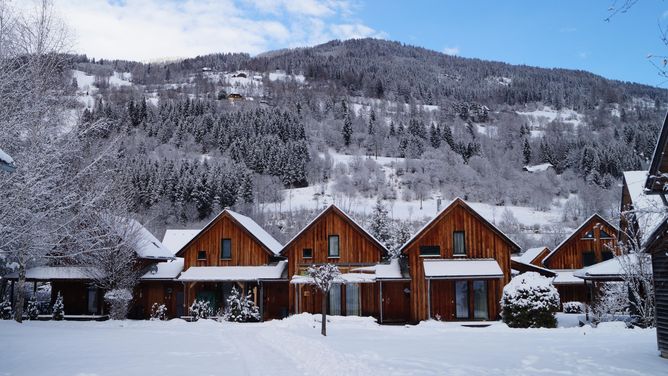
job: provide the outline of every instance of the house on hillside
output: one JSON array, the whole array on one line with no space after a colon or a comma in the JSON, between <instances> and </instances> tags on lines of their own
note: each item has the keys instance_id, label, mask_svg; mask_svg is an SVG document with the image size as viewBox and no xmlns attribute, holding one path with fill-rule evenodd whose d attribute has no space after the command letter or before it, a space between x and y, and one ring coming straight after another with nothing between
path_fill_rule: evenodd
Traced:
<instances>
[{"instance_id":1,"label":"house on hillside","mask_svg":"<svg viewBox=\"0 0 668 376\"><path fill-rule=\"evenodd\" d=\"M183 246L178 251L175 256L183 258L183 272L175 279L184 285L183 312L187 313L190 305L196 300L207 300L214 311L225 310L226 301L234 288L246 295L250 295L259 308L263 320L286 317L288 310L287 299L288 295L287 262L280 254L282 245L254 221L250 218L228 209L225 209Z\"/></svg>"},{"instance_id":2,"label":"house on hillside","mask_svg":"<svg viewBox=\"0 0 668 376\"><path fill-rule=\"evenodd\" d=\"M544 172L555 168L554 167L551 163L541 163L543 164L533 165L528 165L523 167L523 170L530 173L535 173Z\"/></svg>"},{"instance_id":3,"label":"house on hillside","mask_svg":"<svg viewBox=\"0 0 668 376\"><path fill-rule=\"evenodd\" d=\"M328 299L328 314L333 315L362 316L374 316L381 322L402 322L406 320L408 301L408 275L402 272L400 263L396 261L384 263L380 262L388 256L386 248L368 232L334 204L328 206L286 244L281 253L288 261L288 274L292 280L289 290L289 302L290 312L294 314L305 312L320 313L323 297ZM311 284L310 277L306 276L308 267L327 263L336 264L339 268L346 283L334 285L327 298Z\"/></svg>"},{"instance_id":4,"label":"house on hillside","mask_svg":"<svg viewBox=\"0 0 668 376\"><path fill-rule=\"evenodd\" d=\"M656 305L656 318L658 347L662 356L668 358L668 217L661 215L663 218L645 229L646 235L643 245L647 252L651 254ZM668 180L668 135L668 114L662 126L644 187L645 194L648 196L657 195L664 205L664 214L668 206L668 200L666 196L666 189Z\"/></svg>"},{"instance_id":5,"label":"house on hillside","mask_svg":"<svg viewBox=\"0 0 668 376\"><path fill-rule=\"evenodd\" d=\"M485 219L461 199L457 198L402 246L401 253L407 258L410 272L410 306L409 321L414 322L434 318L445 320L496 320L500 315L500 302L503 287L511 280L511 254L519 252L520 247L496 227Z\"/></svg>"},{"instance_id":6,"label":"house on hillside","mask_svg":"<svg viewBox=\"0 0 668 376\"><path fill-rule=\"evenodd\" d=\"M573 301L586 302L590 301L590 293L584 281L573 274L575 271L613 258L617 247L617 237L618 229L599 215L595 213L585 221L542 260L543 266L557 273L553 283L559 292L562 303Z\"/></svg>"}]
</instances>

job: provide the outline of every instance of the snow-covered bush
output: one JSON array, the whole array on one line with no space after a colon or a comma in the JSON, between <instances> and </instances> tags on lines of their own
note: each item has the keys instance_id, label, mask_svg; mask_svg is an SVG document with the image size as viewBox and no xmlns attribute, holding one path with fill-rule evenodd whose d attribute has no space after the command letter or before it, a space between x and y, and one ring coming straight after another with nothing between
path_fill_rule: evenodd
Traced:
<instances>
[{"instance_id":1,"label":"snow-covered bush","mask_svg":"<svg viewBox=\"0 0 668 376\"><path fill-rule=\"evenodd\" d=\"M129 289L121 288L117 288L106 292L104 296L105 300L110 306L110 315L109 315L112 320L122 320L126 319L130 303L132 299L132 293Z\"/></svg>"},{"instance_id":2,"label":"snow-covered bush","mask_svg":"<svg viewBox=\"0 0 668 376\"><path fill-rule=\"evenodd\" d=\"M554 314L559 310L560 301L558 292L549 279L534 272L527 272L519 275L513 278L508 285L504 287L501 301L502 313L502 319L508 326L517 328L542 327L556 327L557 322Z\"/></svg>"},{"instance_id":3,"label":"snow-covered bush","mask_svg":"<svg viewBox=\"0 0 668 376\"><path fill-rule=\"evenodd\" d=\"M250 294L244 297L236 288L233 288L226 302L226 307L222 318L227 321L238 322L260 321L260 314L259 309L252 299Z\"/></svg>"},{"instance_id":4,"label":"snow-covered bush","mask_svg":"<svg viewBox=\"0 0 668 376\"><path fill-rule=\"evenodd\" d=\"M151 316L150 320L153 321L159 320L163 321L167 319L167 309L166 305L162 304L155 303L152 305L151 312Z\"/></svg>"},{"instance_id":5,"label":"snow-covered bush","mask_svg":"<svg viewBox=\"0 0 668 376\"><path fill-rule=\"evenodd\" d=\"M583 306L581 302L573 301L568 301L570 302L563 303L563 312L565 313L576 314L583 313Z\"/></svg>"},{"instance_id":6,"label":"snow-covered bush","mask_svg":"<svg viewBox=\"0 0 668 376\"><path fill-rule=\"evenodd\" d=\"M192 318L192 321L197 321L200 319L207 319L212 313L212 309L208 301L204 300L195 300L189 308L189 313Z\"/></svg>"},{"instance_id":7,"label":"snow-covered bush","mask_svg":"<svg viewBox=\"0 0 668 376\"><path fill-rule=\"evenodd\" d=\"M64 318L64 307L63 300L62 296L60 292L58 292L55 303L54 304L52 310L52 319L58 321L63 320Z\"/></svg>"},{"instance_id":8,"label":"snow-covered bush","mask_svg":"<svg viewBox=\"0 0 668 376\"><path fill-rule=\"evenodd\" d=\"M6 300L5 300L1 302L0 303L0 319L4 320L8 320L11 319L13 314L11 305L10 301Z\"/></svg>"},{"instance_id":9,"label":"snow-covered bush","mask_svg":"<svg viewBox=\"0 0 668 376\"><path fill-rule=\"evenodd\" d=\"M37 320L38 317L40 313L37 300L36 295L33 295L28 302L27 311L28 318L31 320Z\"/></svg>"}]
</instances>

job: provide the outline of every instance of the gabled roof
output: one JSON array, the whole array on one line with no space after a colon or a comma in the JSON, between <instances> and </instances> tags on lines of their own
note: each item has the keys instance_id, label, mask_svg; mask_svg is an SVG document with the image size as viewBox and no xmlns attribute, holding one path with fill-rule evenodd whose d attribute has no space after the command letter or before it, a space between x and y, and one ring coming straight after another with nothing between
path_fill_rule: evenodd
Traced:
<instances>
[{"instance_id":1,"label":"gabled roof","mask_svg":"<svg viewBox=\"0 0 668 376\"><path fill-rule=\"evenodd\" d=\"M650 166L648 172L649 174L645 183L645 188L649 194L663 192L663 185L666 181L666 176L661 175L668 173L668 171L659 171L664 158L664 154L668 141L668 113L664 120L655 148Z\"/></svg>"},{"instance_id":2,"label":"gabled roof","mask_svg":"<svg viewBox=\"0 0 668 376\"><path fill-rule=\"evenodd\" d=\"M648 175L647 171L625 171L623 174L624 183L627 188L631 202L632 208L621 208L622 212L631 211L638 227L641 231L641 244L646 241L655 227L662 221L665 214L665 208L662 201L658 195L649 195L644 188L645 183Z\"/></svg>"},{"instance_id":3,"label":"gabled roof","mask_svg":"<svg viewBox=\"0 0 668 376\"><path fill-rule=\"evenodd\" d=\"M593 220L597 220L597 222L602 222L614 229L617 234L619 231L616 226L613 225L602 217L597 213L595 213L586 220L576 229L564 240L556 247L544 258L543 257L542 263L544 264L566 244L571 240L584 228Z\"/></svg>"},{"instance_id":4,"label":"gabled roof","mask_svg":"<svg viewBox=\"0 0 668 376\"><path fill-rule=\"evenodd\" d=\"M342 210L334 204L331 204L324 209L310 222L291 239L286 244L280 252L282 256L292 244L303 234L308 230L329 212L332 211L336 212L361 233L374 243L386 254L388 253L387 248L364 228Z\"/></svg>"},{"instance_id":5,"label":"gabled roof","mask_svg":"<svg viewBox=\"0 0 668 376\"><path fill-rule=\"evenodd\" d=\"M431 220L415 233L400 249L402 253L416 240L420 237L454 208L460 206L470 212L473 216L477 218L489 227L494 232L512 246L516 252L522 248L493 224L487 220L471 207L461 198L457 197Z\"/></svg>"},{"instance_id":6,"label":"gabled roof","mask_svg":"<svg viewBox=\"0 0 668 376\"><path fill-rule=\"evenodd\" d=\"M523 263L529 264L536 260L536 259L543 251L547 249L549 253L549 248L545 246L540 247L532 248L526 250L525 252L518 256L513 256L512 259L517 261Z\"/></svg>"},{"instance_id":7,"label":"gabled roof","mask_svg":"<svg viewBox=\"0 0 668 376\"><path fill-rule=\"evenodd\" d=\"M273 256L279 255L282 248L281 244L253 220L246 216L240 214L228 209L224 209L221 213L208 223L200 232L179 249L175 256L183 256L183 252L195 241L217 223L221 219L226 216L230 218L234 222L239 225L242 229L259 243L266 252Z\"/></svg>"},{"instance_id":8,"label":"gabled roof","mask_svg":"<svg viewBox=\"0 0 668 376\"><path fill-rule=\"evenodd\" d=\"M167 229L164 234L162 242L171 252L175 254L185 245L197 235L202 230L196 229Z\"/></svg>"},{"instance_id":9,"label":"gabled roof","mask_svg":"<svg viewBox=\"0 0 668 376\"><path fill-rule=\"evenodd\" d=\"M148 259L169 260L174 258L172 252L166 247L149 231L137 221L133 219L129 219L128 224L132 227L132 231L136 231L138 242L136 250L137 256L140 258Z\"/></svg>"}]
</instances>

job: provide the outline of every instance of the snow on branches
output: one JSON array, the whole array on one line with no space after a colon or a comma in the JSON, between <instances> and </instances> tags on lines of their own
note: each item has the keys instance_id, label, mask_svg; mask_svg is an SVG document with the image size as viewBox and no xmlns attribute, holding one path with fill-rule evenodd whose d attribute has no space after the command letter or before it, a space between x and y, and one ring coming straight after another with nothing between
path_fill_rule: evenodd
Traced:
<instances>
[{"instance_id":1,"label":"snow on branches","mask_svg":"<svg viewBox=\"0 0 668 376\"><path fill-rule=\"evenodd\" d=\"M259 309L254 302L250 293L246 296L243 296L241 292L234 287L233 286L231 293L226 302L226 307L222 318L227 321L238 322L242 322L259 321L261 318Z\"/></svg>"},{"instance_id":2,"label":"snow on branches","mask_svg":"<svg viewBox=\"0 0 668 376\"><path fill-rule=\"evenodd\" d=\"M500 303L502 307L502 319L508 326L520 328L537 327L556 327L556 323L555 313L559 308L560 302L559 293L548 278L544 277L537 273L533 272L527 272L514 277L503 289L503 295Z\"/></svg>"}]
</instances>

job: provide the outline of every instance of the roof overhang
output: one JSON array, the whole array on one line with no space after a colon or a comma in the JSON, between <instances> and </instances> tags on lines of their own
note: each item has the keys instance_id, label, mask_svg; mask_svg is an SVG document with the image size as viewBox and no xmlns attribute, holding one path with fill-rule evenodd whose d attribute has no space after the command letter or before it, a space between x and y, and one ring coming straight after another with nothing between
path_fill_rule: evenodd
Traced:
<instances>
[{"instance_id":1,"label":"roof overhang","mask_svg":"<svg viewBox=\"0 0 668 376\"><path fill-rule=\"evenodd\" d=\"M435 260L425 259L423 263L425 279L447 279L451 280L462 279L499 279L504 277L503 271L496 260L492 259L433 259Z\"/></svg>"}]
</instances>

